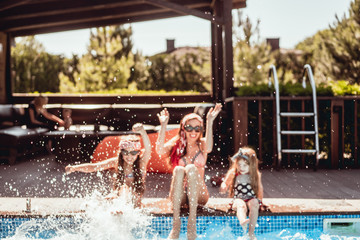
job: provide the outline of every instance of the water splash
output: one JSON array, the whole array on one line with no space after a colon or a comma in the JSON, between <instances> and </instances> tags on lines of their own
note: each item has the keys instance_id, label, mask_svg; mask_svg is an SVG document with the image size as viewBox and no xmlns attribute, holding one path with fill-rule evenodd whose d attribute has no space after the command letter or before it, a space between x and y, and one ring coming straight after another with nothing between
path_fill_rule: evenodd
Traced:
<instances>
[{"instance_id":1,"label":"water splash","mask_svg":"<svg viewBox=\"0 0 360 240\"><path fill-rule=\"evenodd\" d=\"M100 239L107 240L116 240L149 239L159 239L155 233L150 229L152 217L143 212L143 210L134 208L132 203L125 197L120 197L110 201L105 199L98 193L94 193L91 197L85 198L83 208L85 209L84 213L76 214L71 217L61 217L53 216L46 218L42 218L38 219L34 218L21 224L16 230L15 235L6 239L11 240L47 239L56 240L64 239L71 240L96 240Z\"/></svg>"}]
</instances>

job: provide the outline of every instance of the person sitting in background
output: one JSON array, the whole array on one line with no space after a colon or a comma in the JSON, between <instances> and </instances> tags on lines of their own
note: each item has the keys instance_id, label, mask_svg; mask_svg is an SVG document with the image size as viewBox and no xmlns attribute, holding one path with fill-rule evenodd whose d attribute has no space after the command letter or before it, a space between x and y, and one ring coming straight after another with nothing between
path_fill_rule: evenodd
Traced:
<instances>
[{"instance_id":1,"label":"person sitting in background","mask_svg":"<svg viewBox=\"0 0 360 240\"><path fill-rule=\"evenodd\" d=\"M69 130L70 126L72 125L73 121L71 117L72 110L70 109L63 109L64 126L65 131L66 130Z\"/></svg>"},{"instance_id":2,"label":"person sitting in background","mask_svg":"<svg viewBox=\"0 0 360 240\"><path fill-rule=\"evenodd\" d=\"M114 169L116 173L114 179L114 189L112 193L106 197L108 199L115 198L123 194L129 195L131 197L135 207L141 207L141 201L145 188L146 167L151 156L151 143L142 123L138 123L133 126L132 130L140 134L143 140L144 149L141 149L140 137L133 135L128 135L123 137L119 144L120 150L118 157L115 157L95 163L88 163L77 165L70 165L66 166L65 170L67 174L78 171L88 173L110 169Z\"/></svg>"},{"instance_id":3,"label":"person sitting in background","mask_svg":"<svg viewBox=\"0 0 360 240\"><path fill-rule=\"evenodd\" d=\"M48 102L48 98L45 96L38 96L31 102L30 103L28 107L28 128L43 127L48 128L52 130L55 129L60 126L64 126L65 122L60 118L50 113L46 110L45 106Z\"/></svg>"}]
</instances>

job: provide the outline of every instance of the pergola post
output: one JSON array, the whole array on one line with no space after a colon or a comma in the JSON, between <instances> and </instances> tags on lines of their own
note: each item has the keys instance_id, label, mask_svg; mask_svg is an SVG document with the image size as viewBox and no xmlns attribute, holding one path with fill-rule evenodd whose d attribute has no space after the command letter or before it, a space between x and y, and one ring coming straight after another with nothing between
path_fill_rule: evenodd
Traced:
<instances>
[{"instance_id":1,"label":"pergola post","mask_svg":"<svg viewBox=\"0 0 360 240\"><path fill-rule=\"evenodd\" d=\"M232 34L232 0L224 0L223 5L223 17L224 21L223 34L222 33L223 38L224 50L223 55L224 53L223 62L224 60L223 81L223 100L224 100L229 97L233 96L233 57Z\"/></svg>"},{"instance_id":2,"label":"pergola post","mask_svg":"<svg viewBox=\"0 0 360 240\"><path fill-rule=\"evenodd\" d=\"M223 98L221 89L223 89L223 53L222 30L223 26L215 23L211 23L211 40L212 44L211 45L212 55L211 60L212 58L212 91L213 97L216 102L222 102ZM217 1L214 10L214 15L222 16L221 6Z\"/></svg>"},{"instance_id":3,"label":"pergola post","mask_svg":"<svg viewBox=\"0 0 360 240\"><path fill-rule=\"evenodd\" d=\"M0 103L7 103L7 90L6 92L7 87L6 78L6 74L7 52L7 34L0 32Z\"/></svg>"},{"instance_id":4,"label":"pergola post","mask_svg":"<svg viewBox=\"0 0 360 240\"><path fill-rule=\"evenodd\" d=\"M214 16L224 19L223 24L212 23L211 28L212 50L212 68L213 86L213 90L214 100L218 102L224 102L226 98L231 97L233 93L233 58L232 35L232 0L224 0L220 1L215 1L214 10Z\"/></svg>"}]
</instances>

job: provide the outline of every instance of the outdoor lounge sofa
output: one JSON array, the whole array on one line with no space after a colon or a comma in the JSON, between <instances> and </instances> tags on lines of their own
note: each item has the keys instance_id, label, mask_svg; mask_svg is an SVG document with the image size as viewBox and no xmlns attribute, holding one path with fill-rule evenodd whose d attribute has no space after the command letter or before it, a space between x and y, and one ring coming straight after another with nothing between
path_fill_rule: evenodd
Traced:
<instances>
[{"instance_id":1,"label":"outdoor lounge sofa","mask_svg":"<svg viewBox=\"0 0 360 240\"><path fill-rule=\"evenodd\" d=\"M50 140L53 142L54 153L59 161L64 161L75 156L78 160L87 161L92 152L100 141L107 136L113 136L126 134L131 131L132 125L139 122L144 124L148 133L157 132L156 127L159 123L157 115L164 107L168 107L170 114L170 120L169 124L179 124L182 117L188 113L196 111L205 118L205 114L213 104L211 103L193 103L181 104L176 104L51 104L47 105L47 110L52 113L61 117L62 109L72 109L72 115L73 125L70 130L66 130L60 129L51 131L45 128L36 128L30 129L26 127L25 115L25 111L27 104L22 105L0 104L0 159L7 159L9 164L14 164L18 157L36 153L45 149L46 142Z\"/></svg>"},{"instance_id":2,"label":"outdoor lounge sofa","mask_svg":"<svg viewBox=\"0 0 360 240\"><path fill-rule=\"evenodd\" d=\"M42 134L49 130L45 128L39 128L29 129L24 126L25 122L25 114L24 108L9 104L0 104L0 158L8 160L8 164L14 164L17 158L29 154L33 154L39 150L43 149L44 143L40 140L42 140Z\"/></svg>"}]
</instances>

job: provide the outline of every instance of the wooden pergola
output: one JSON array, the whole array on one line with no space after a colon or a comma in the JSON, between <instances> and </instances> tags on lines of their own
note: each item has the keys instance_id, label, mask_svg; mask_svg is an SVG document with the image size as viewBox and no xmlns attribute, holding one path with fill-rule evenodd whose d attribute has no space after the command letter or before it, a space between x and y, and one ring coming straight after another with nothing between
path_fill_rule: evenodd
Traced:
<instances>
[{"instance_id":1,"label":"wooden pergola","mask_svg":"<svg viewBox=\"0 0 360 240\"><path fill-rule=\"evenodd\" d=\"M205 19L209 21L211 29L212 71L212 94L197 96L196 101L222 101L232 95L233 81L233 59L232 36L232 17L231 10L246 7L246 0L1 0L0 5L0 103L18 103L25 102L29 99L13 96L11 84L11 62L10 47L15 37L57 32L137 22L161 19L190 15ZM90 98L89 102L97 102L97 97ZM139 97L138 102L150 102ZM190 101L185 97L180 98L184 101ZM166 102L166 97L158 101Z\"/></svg>"}]
</instances>

